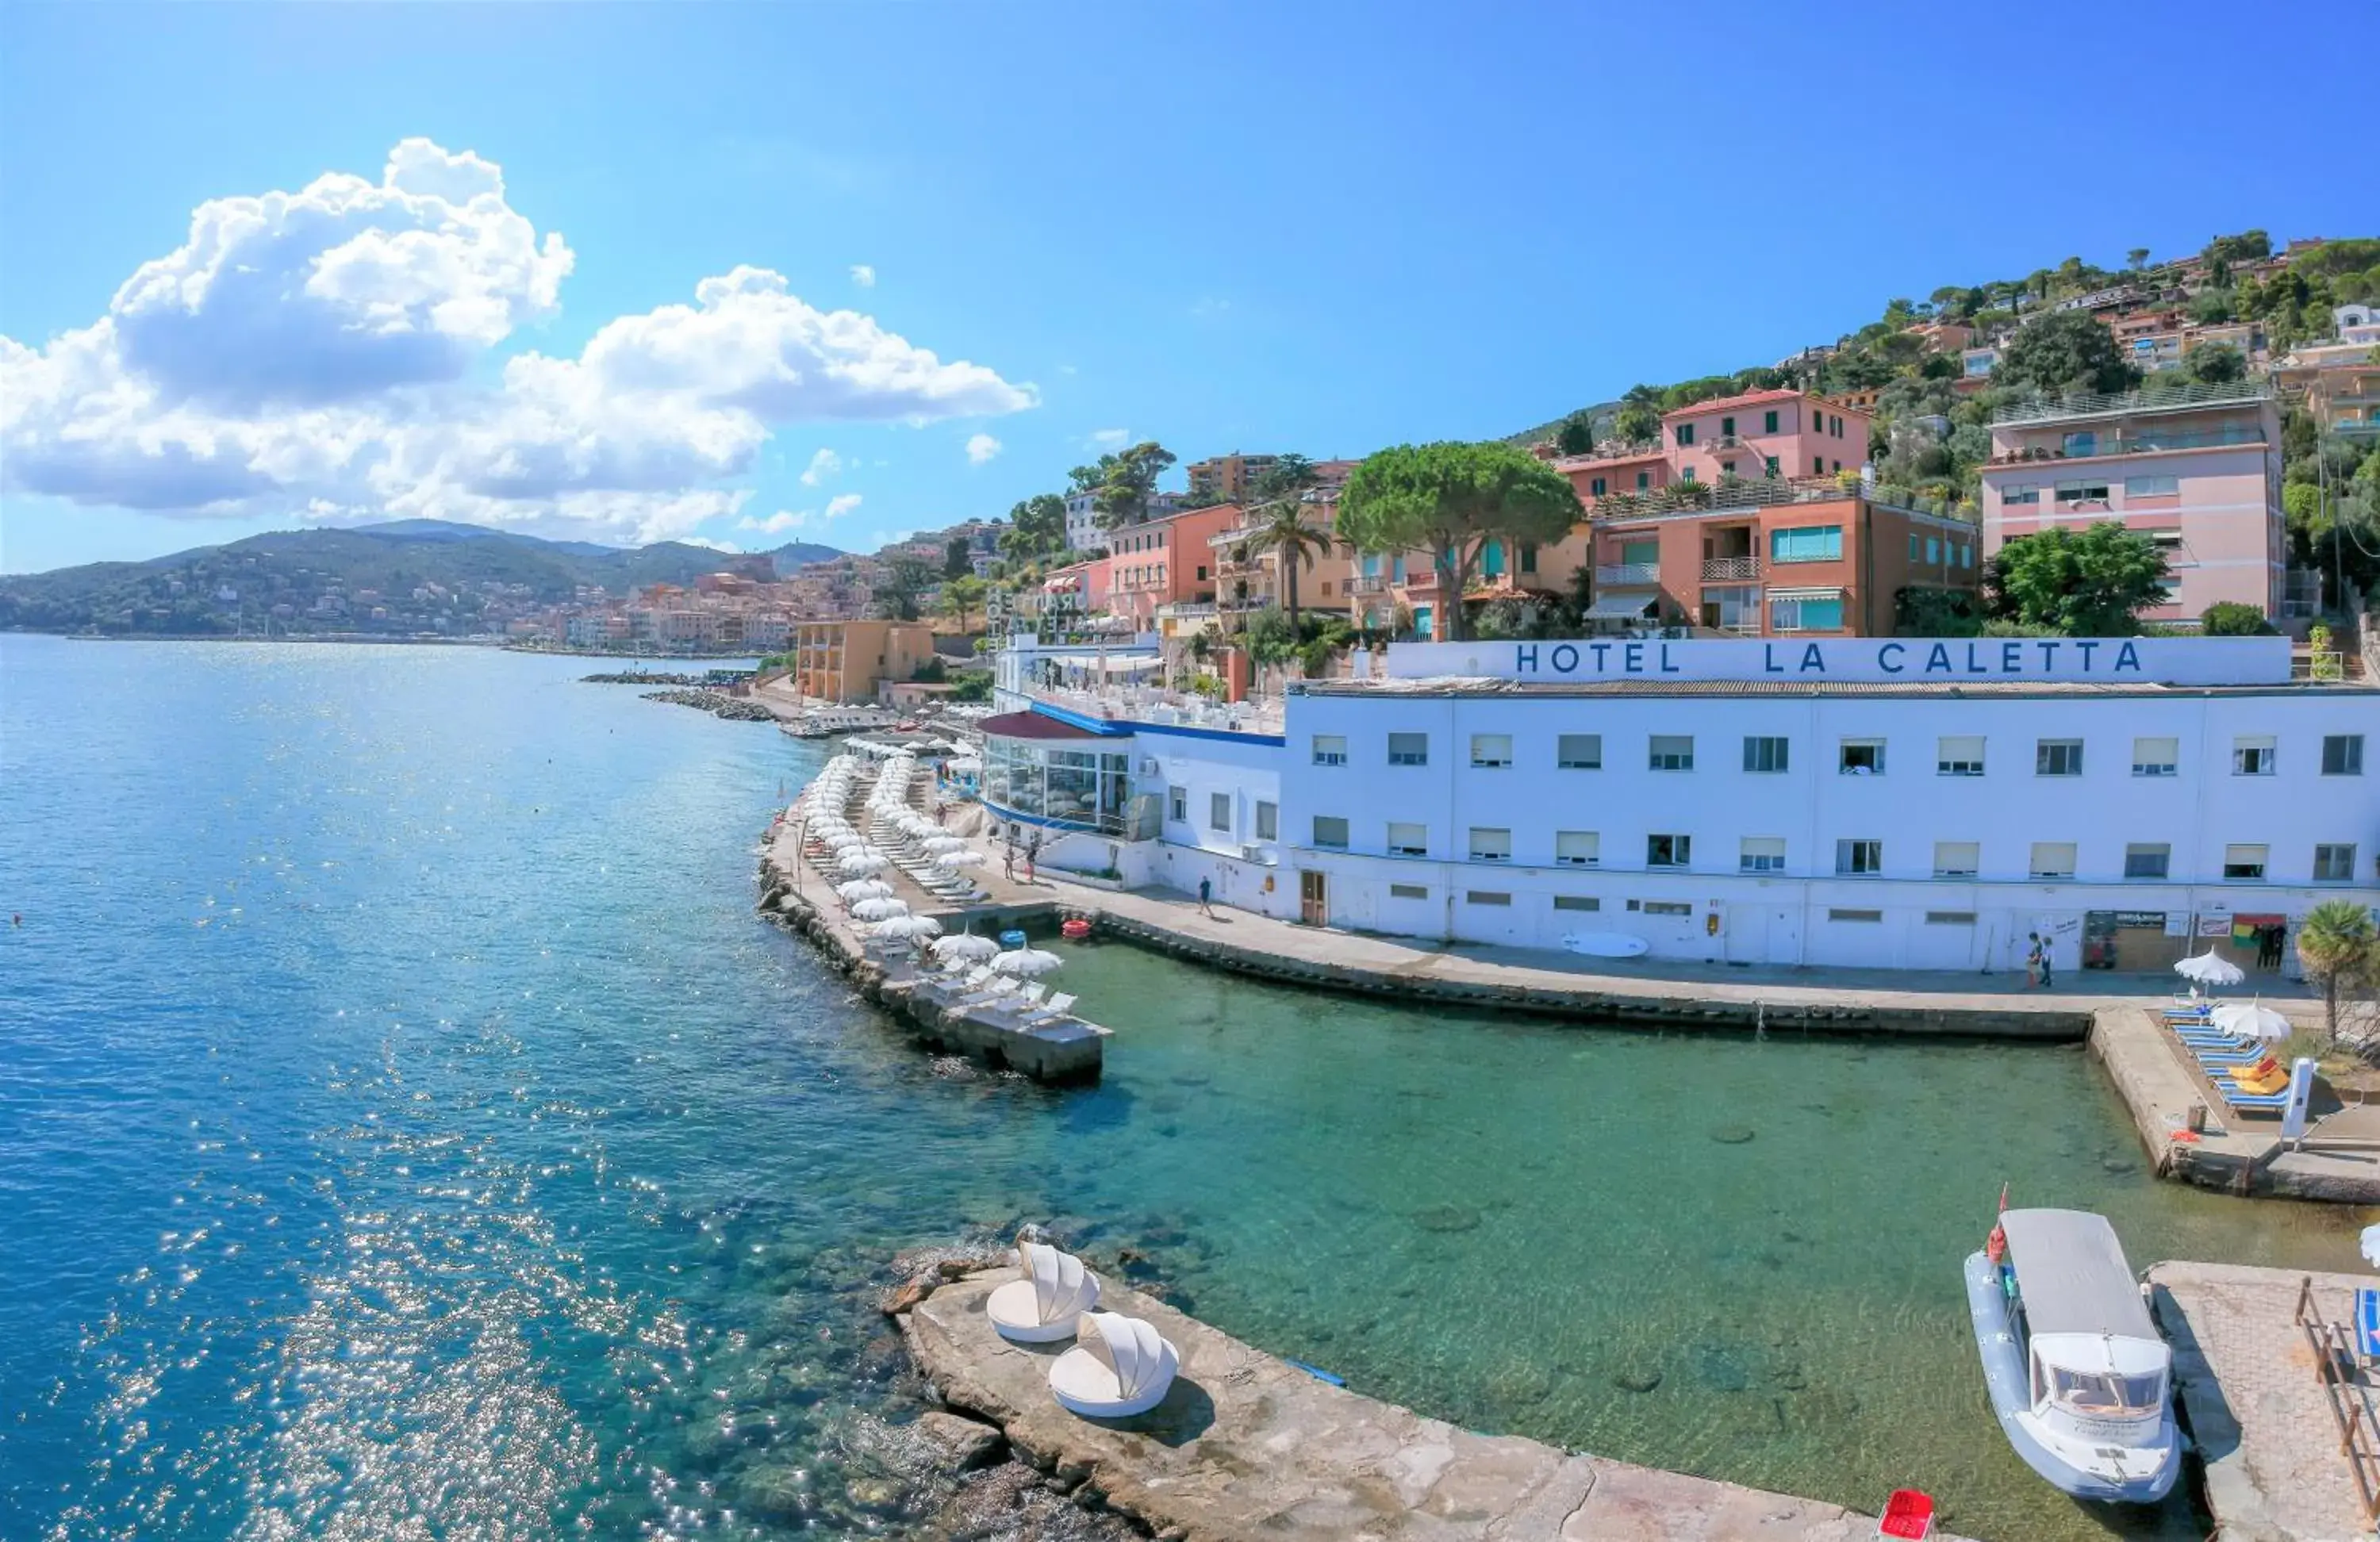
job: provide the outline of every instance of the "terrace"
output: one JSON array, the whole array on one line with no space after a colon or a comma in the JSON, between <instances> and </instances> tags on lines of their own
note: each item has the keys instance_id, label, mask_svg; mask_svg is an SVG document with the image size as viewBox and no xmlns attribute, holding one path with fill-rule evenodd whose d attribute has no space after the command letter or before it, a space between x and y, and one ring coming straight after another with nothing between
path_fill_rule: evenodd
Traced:
<instances>
[{"instance_id":1,"label":"terrace","mask_svg":"<svg viewBox=\"0 0 2380 1542\"><path fill-rule=\"evenodd\" d=\"M2005 406L1993 415L1994 427L2093 418L2123 417L2146 412L2161 412L2262 402L2271 397L2271 388L2265 381L2251 381L2217 383L2175 382L2157 383L2137 391L2111 394L2080 394L2058 397L2041 397Z\"/></svg>"}]
</instances>

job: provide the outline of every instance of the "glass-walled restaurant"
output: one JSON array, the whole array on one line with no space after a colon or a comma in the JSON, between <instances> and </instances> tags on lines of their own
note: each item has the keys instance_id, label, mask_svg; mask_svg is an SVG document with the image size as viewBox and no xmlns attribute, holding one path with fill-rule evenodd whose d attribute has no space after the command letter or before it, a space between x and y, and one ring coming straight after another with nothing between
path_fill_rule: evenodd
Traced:
<instances>
[{"instance_id":1,"label":"glass-walled restaurant","mask_svg":"<svg viewBox=\"0 0 2380 1542\"><path fill-rule=\"evenodd\" d=\"M1097 738L1061 740L1002 736L988 724L981 788L983 801L995 810L1056 825L1120 836L1125 834L1125 811L1129 796L1129 754L1099 749Z\"/></svg>"}]
</instances>

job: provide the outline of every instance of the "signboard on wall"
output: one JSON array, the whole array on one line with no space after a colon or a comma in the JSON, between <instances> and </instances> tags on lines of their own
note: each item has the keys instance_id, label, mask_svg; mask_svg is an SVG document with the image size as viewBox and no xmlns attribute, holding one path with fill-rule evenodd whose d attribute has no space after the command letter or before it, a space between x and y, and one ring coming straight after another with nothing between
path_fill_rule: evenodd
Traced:
<instances>
[{"instance_id":1,"label":"signboard on wall","mask_svg":"<svg viewBox=\"0 0 2380 1542\"><path fill-rule=\"evenodd\" d=\"M2286 684L2290 677L2290 644L2287 637L2169 637L1925 639L1922 638L1600 639L1393 644L1388 650L1387 674L1395 679L1490 678L1524 684L1728 681L1969 684L1991 682L2227 686Z\"/></svg>"}]
</instances>

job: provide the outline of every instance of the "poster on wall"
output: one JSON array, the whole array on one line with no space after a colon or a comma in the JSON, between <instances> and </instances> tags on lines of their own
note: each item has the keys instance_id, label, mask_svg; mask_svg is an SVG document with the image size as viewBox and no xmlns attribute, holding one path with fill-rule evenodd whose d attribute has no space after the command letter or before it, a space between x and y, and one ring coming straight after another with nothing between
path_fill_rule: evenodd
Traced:
<instances>
[{"instance_id":1,"label":"poster on wall","mask_svg":"<svg viewBox=\"0 0 2380 1542\"><path fill-rule=\"evenodd\" d=\"M2188 937L2190 933L2190 917L2184 913L2168 912L2165 918L2164 934L2169 937Z\"/></svg>"},{"instance_id":2,"label":"poster on wall","mask_svg":"<svg viewBox=\"0 0 2380 1542\"><path fill-rule=\"evenodd\" d=\"M2226 915L2200 916L2197 926L2197 935L2201 938L2228 938L2231 930L2230 917Z\"/></svg>"}]
</instances>

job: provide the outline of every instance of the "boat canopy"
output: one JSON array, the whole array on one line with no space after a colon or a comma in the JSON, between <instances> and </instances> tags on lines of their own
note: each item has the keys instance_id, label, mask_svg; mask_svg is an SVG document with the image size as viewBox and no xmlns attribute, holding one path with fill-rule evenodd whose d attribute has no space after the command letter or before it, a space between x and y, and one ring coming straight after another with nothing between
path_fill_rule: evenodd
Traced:
<instances>
[{"instance_id":1,"label":"boat canopy","mask_svg":"<svg viewBox=\"0 0 2380 1542\"><path fill-rule=\"evenodd\" d=\"M2162 1365L2165 1347L2151 1320L2136 1281L2110 1223L2095 1213L2062 1209L2029 1208L2005 1211L1999 1219L2016 1270L2029 1333L2035 1339L2076 1334L2143 1341L2156 1348Z\"/></svg>"}]
</instances>

